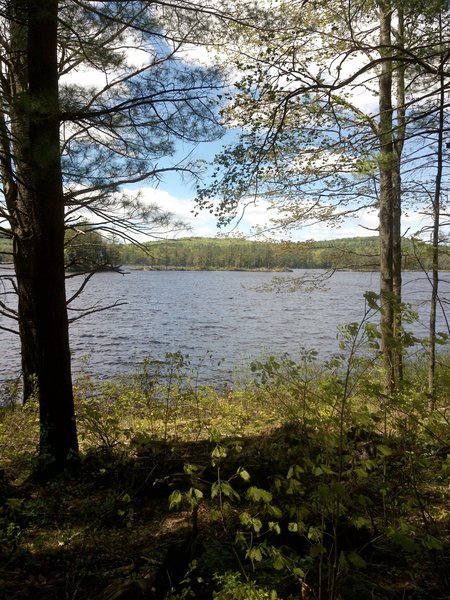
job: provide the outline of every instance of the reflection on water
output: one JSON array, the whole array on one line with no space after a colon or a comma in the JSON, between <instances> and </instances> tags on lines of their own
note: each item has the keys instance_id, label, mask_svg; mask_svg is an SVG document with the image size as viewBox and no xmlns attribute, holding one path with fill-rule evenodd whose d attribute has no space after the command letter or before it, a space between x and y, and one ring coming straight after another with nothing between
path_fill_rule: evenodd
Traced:
<instances>
[{"instance_id":1,"label":"reflection on water","mask_svg":"<svg viewBox=\"0 0 450 600\"><path fill-rule=\"evenodd\" d=\"M378 289L378 273L335 273L320 289L283 293L266 287L272 279L271 273L221 272L175 272L131 271L123 276L113 273L101 273L95 276L73 308L114 303L117 299L128 303L105 312L94 313L74 323L71 329L71 345L75 370L79 369L84 357L89 356L88 369L97 375L106 376L135 369L148 356L164 361L165 353L179 351L190 356L191 364L202 362L203 378L229 380L233 371L247 366L249 361L263 354L287 352L297 354L300 348L317 349L321 358L327 358L338 350L337 325L360 320L365 311L364 292ZM412 327L416 334L425 336L428 319L428 298L430 286L424 274L404 273L404 299L413 304L420 314L419 321ZM0 330L0 346L3 356L0 366L0 380L13 376L19 371L19 348L17 336ZM76 288L76 281L68 280L69 294ZM445 323L440 314L440 329L446 332ZM441 293L449 292L449 284L444 282Z\"/></svg>"}]
</instances>

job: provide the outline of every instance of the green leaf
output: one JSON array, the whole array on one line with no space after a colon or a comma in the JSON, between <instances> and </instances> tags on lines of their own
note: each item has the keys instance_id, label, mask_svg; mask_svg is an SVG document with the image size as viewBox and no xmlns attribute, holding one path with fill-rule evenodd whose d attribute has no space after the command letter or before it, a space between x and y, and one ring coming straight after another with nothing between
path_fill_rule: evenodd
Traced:
<instances>
[{"instance_id":1,"label":"green leaf","mask_svg":"<svg viewBox=\"0 0 450 600\"><path fill-rule=\"evenodd\" d=\"M308 531L307 538L313 542L317 542L322 540L323 534L322 530L317 527L311 526Z\"/></svg>"},{"instance_id":2,"label":"green leaf","mask_svg":"<svg viewBox=\"0 0 450 600\"><path fill-rule=\"evenodd\" d=\"M201 469L202 468L197 465L188 463L186 463L183 468L185 474L190 475L197 474Z\"/></svg>"},{"instance_id":3,"label":"green leaf","mask_svg":"<svg viewBox=\"0 0 450 600\"><path fill-rule=\"evenodd\" d=\"M278 507L274 505L268 505L268 511L270 514L271 515L277 518L281 518L283 515L283 514L282 510Z\"/></svg>"},{"instance_id":4,"label":"green leaf","mask_svg":"<svg viewBox=\"0 0 450 600\"><path fill-rule=\"evenodd\" d=\"M182 493L178 490L174 490L170 496L169 497L169 509L172 510L172 509L177 507L181 504L182 500Z\"/></svg>"},{"instance_id":5,"label":"green leaf","mask_svg":"<svg viewBox=\"0 0 450 600\"><path fill-rule=\"evenodd\" d=\"M255 486L251 486L247 491L246 495L248 500L255 502L262 502L268 505L272 500L272 494L264 489L259 488Z\"/></svg>"},{"instance_id":6,"label":"green leaf","mask_svg":"<svg viewBox=\"0 0 450 600\"><path fill-rule=\"evenodd\" d=\"M439 550L439 551L443 550L444 546L441 540L433 536L428 534L428 536L427 534L422 542L422 545L426 548L430 550Z\"/></svg>"},{"instance_id":7,"label":"green leaf","mask_svg":"<svg viewBox=\"0 0 450 600\"><path fill-rule=\"evenodd\" d=\"M217 510L213 509L209 511L209 518L212 522L219 521L221 520L222 516L222 514L220 510Z\"/></svg>"},{"instance_id":8,"label":"green leaf","mask_svg":"<svg viewBox=\"0 0 450 600\"><path fill-rule=\"evenodd\" d=\"M367 472L364 468L359 467L355 469L355 472L357 476L360 480L364 479L368 477L368 473Z\"/></svg>"},{"instance_id":9,"label":"green leaf","mask_svg":"<svg viewBox=\"0 0 450 600\"><path fill-rule=\"evenodd\" d=\"M298 567L295 567L292 569L292 573L297 577L301 579L303 579L305 576L305 571Z\"/></svg>"},{"instance_id":10,"label":"green leaf","mask_svg":"<svg viewBox=\"0 0 450 600\"><path fill-rule=\"evenodd\" d=\"M292 478L294 478L298 479L303 472L304 474L304 469L298 465L292 465L289 469L286 477L288 480Z\"/></svg>"},{"instance_id":11,"label":"green leaf","mask_svg":"<svg viewBox=\"0 0 450 600\"><path fill-rule=\"evenodd\" d=\"M191 487L188 492L187 497L191 506L197 506L199 502L203 497L203 492L200 490L196 488Z\"/></svg>"},{"instance_id":12,"label":"green leaf","mask_svg":"<svg viewBox=\"0 0 450 600\"><path fill-rule=\"evenodd\" d=\"M409 536L405 534L399 532L395 532L390 535L392 541L400 546L404 550L409 553L414 553L419 551L420 549L419 545Z\"/></svg>"},{"instance_id":13,"label":"green leaf","mask_svg":"<svg viewBox=\"0 0 450 600\"><path fill-rule=\"evenodd\" d=\"M310 557L315 558L321 555L326 553L326 551L325 547L321 544L316 544L310 547Z\"/></svg>"},{"instance_id":14,"label":"green leaf","mask_svg":"<svg viewBox=\"0 0 450 600\"><path fill-rule=\"evenodd\" d=\"M354 567L359 568L366 568L367 564L365 560L358 554L356 552L352 551L347 556L348 560Z\"/></svg>"},{"instance_id":15,"label":"green leaf","mask_svg":"<svg viewBox=\"0 0 450 600\"><path fill-rule=\"evenodd\" d=\"M384 456L388 456L392 455L393 451L388 446L381 444L380 444L376 446L376 447L380 455Z\"/></svg>"},{"instance_id":16,"label":"green leaf","mask_svg":"<svg viewBox=\"0 0 450 600\"><path fill-rule=\"evenodd\" d=\"M276 555L273 561L273 567L274 569L279 571L284 569L285 565L285 562L282 557L278 554Z\"/></svg>"},{"instance_id":17,"label":"green leaf","mask_svg":"<svg viewBox=\"0 0 450 600\"><path fill-rule=\"evenodd\" d=\"M251 519L251 524L255 532L258 533L260 532L262 528L262 524L261 520L255 517Z\"/></svg>"},{"instance_id":18,"label":"green leaf","mask_svg":"<svg viewBox=\"0 0 450 600\"><path fill-rule=\"evenodd\" d=\"M256 562L261 562L263 557L261 551L259 547L253 547L248 550L246 554L246 557Z\"/></svg>"},{"instance_id":19,"label":"green leaf","mask_svg":"<svg viewBox=\"0 0 450 600\"><path fill-rule=\"evenodd\" d=\"M279 535L281 533L281 529L279 523L277 522L272 522L272 521L268 523L269 530L273 531L274 532Z\"/></svg>"},{"instance_id":20,"label":"green leaf","mask_svg":"<svg viewBox=\"0 0 450 600\"><path fill-rule=\"evenodd\" d=\"M366 301L369 308L373 310L378 310L379 308L379 303L380 295L372 291L367 291L364 295L364 297Z\"/></svg>"},{"instance_id":21,"label":"green leaf","mask_svg":"<svg viewBox=\"0 0 450 600\"><path fill-rule=\"evenodd\" d=\"M246 537L243 532L239 531L238 531L235 536L235 544L238 546L245 547L246 545Z\"/></svg>"},{"instance_id":22,"label":"green leaf","mask_svg":"<svg viewBox=\"0 0 450 600\"><path fill-rule=\"evenodd\" d=\"M239 519L242 525L244 526L248 526L251 522L251 515L247 512L245 511L240 514Z\"/></svg>"},{"instance_id":23,"label":"green leaf","mask_svg":"<svg viewBox=\"0 0 450 600\"><path fill-rule=\"evenodd\" d=\"M358 529L365 528L370 528L372 524L371 525L371 521L368 518L361 516L354 519L353 518L353 522L354 526Z\"/></svg>"},{"instance_id":24,"label":"green leaf","mask_svg":"<svg viewBox=\"0 0 450 600\"><path fill-rule=\"evenodd\" d=\"M221 482L216 482L212 484L211 489L211 498L216 498L219 494L231 499L239 500L240 498L239 494L235 491L229 483L225 481L219 481Z\"/></svg>"},{"instance_id":25,"label":"green leaf","mask_svg":"<svg viewBox=\"0 0 450 600\"><path fill-rule=\"evenodd\" d=\"M215 459L227 458L227 451L226 447L223 446L218 444L219 445L216 445L211 454L211 457Z\"/></svg>"},{"instance_id":26,"label":"green leaf","mask_svg":"<svg viewBox=\"0 0 450 600\"><path fill-rule=\"evenodd\" d=\"M245 528L252 529L257 533L261 532L262 527L262 523L260 519L253 517L247 512L242 512L239 518L241 523Z\"/></svg>"},{"instance_id":27,"label":"green leaf","mask_svg":"<svg viewBox=\"0 0 450 600\"><path fill-rule=\"evenodd\" d=\"M240 466L237 472L237 473L243 480L247 482L250 480L250 476L248 472L245 468L241 467Z\"/></svg>"},{"instance_id":28,"label":"green leaf","mask_svg":"<svg viewBox=\"0 0 450 600\"><path fill-rule=\"evenodd\" d=\"M21 499L14 497L12 497L7 499L6 503L7 505L10 509L15 511L20 510L23 503L23 499Z\"/></svg>"}]
</instances>

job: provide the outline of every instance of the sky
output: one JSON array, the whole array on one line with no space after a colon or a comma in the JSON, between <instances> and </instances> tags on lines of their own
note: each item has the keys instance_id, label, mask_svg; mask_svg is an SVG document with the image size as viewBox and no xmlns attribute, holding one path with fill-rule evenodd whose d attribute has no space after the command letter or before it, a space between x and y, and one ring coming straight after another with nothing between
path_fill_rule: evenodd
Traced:
<instances>
[{"instance_id":1,"label":"sky","mask_svg":"<svg viewBox=\"0 0 450 600\"><path fill-rule=\"evenodd\" d=\"M138 189L142 199L154 202L180 219L190 228L178 233L178 237L194 236L205 237L245 235L251 239L258 239L255 235L255 228L270 228L270 221L273 211L268 210L268 203L261 200L246 207L245 212L227 226L219 228L216 219L206 210L194 215L196 191L195 184L184 180L176 174L167 176L157 185L141 185ZM338 226L319 223L301 227L288 233L281 231L272 231L272 236L276 239L289 239L293 241L322 240L362 236L360 237L377 235L378 215L376 210L363 210L354 218L348 218ZM402 217L403 234L411 235L417 232L429 221L417 212L411 211ZM223 139L216 142L200 145L197 149L197 157L203 160L213 160L214 156L218 152L234 138L226 135Z\"/></svg>"},{"instance_id":2,"label":"sky","mask_svg":"<svg viewBox=\"0 0 450 600\"><path fill-rule=\"evenodd\" d=\"M158 204L163 210L171 212L174 216L187 224L186 230L178 233L177 236L204 236L213 237L217 235L242 235L253 237L255 228L269 229L271 213L267 209L267 203L262 200L255 204L250 204L239 218L226 227L218 228L216 219L206 210L194 216L196 190L193 182L186 181L176 174L170 174L157 183L151 182L130 188L130 194L139 192L141 199ZM289 235L282 231L274 231L273 236L278 239L290 239L294 241L309 240L320 240L359 236L375 236L378 223L378 216L375 210L366 210L358 213L357 218L349 218L337 227L321 223L300 227L294 231L290 231ZM200 144L195 148L191 157L211 161L220 150L235 139L236 134L228 131L223 138L213 143ZM98 72L93 70L73 71L67 80L89 86L101 86ZM417 213L412 212L403 217L403 233L412 234L420 230L425 222L424 217ZM377 113L377 99L366 92L353 96L353 102L366 112ZM205 58L203 49L190 48L186 57L194 62L203 62ZM129 50L129 62L138 66L145 56L138 52L134 54ZM176 159L181 159L184 153L190 152L192 148L181 148L177 149Z\"/></svg>"},{"instance_id":3,"label":"sky","mask_svg":"<svg viewBox=\"0 0 450 600\"><path fill-rule=\"evenodd\" d=\"M257 203L248 205L243 213L226 227L218 227L217 220L206 210L197 214L195 201L196 193L195 183L185 180L177 174L168 174L157 185L153 184L142 185L138 188L142 199L154 202L187 224L188 228L184 231L177 233L177 237L194 236L198 237L233 236L243 235L251 239L261 239L255 236L255 229L270 229L271 236L275 239L288 239L293 241L320 240L377 235L378 215L376 210L362 210L353 218L348 218L338 226L320 223L298 227L295 231L277 231L271 228L270 219L274 212L268 210L268 203L261 199ZM237 140L238 134L236 130L226 132L223 138L214 142L200 144L193 150L192 148L178 149L176 158L180 160L187 154L192 151L191 158L197 158L211 163L215 156L226 146ZM413 235L429 223L425 216L411 210L408 214L402 216L402 232L406 235ZM376 113L378 109L378 100L366 92L353 99L355 105L366 112Z\"/></svg>"},{"instance_id":4,"label":"sky","mask_svg":"<svg viewBox=\"0 0 450 600\"><path fill-rule=\"evenodd\" d=\"M167 186L163 182L158 187L142 186L140 190L142 198L155 202L163 208L173 213L185 222L190 225L190 229L178 234L178 237L192 236L209 237L214 237L218 235L245 235L251 239L254 235L253 229L257 226L269 226L270 214L262 200L259 204L249 206L237 225L233 223L226 227L218 228L216 219L205 211L194 217L192 212L195 205L195 190L187 184L174 185L173 183ZM358 218L349 219L338 227L327 226L322 223L299 228L288 235L282 232L273 234L278 239L284 239L288 238L293 241L333 239L360 236L372 236L377 234L378 218L376 211L365 211L360 213ZM418 214L413 213L403 218L404 233L414 234L427 221Z\"/></svg>"}]
</instances>

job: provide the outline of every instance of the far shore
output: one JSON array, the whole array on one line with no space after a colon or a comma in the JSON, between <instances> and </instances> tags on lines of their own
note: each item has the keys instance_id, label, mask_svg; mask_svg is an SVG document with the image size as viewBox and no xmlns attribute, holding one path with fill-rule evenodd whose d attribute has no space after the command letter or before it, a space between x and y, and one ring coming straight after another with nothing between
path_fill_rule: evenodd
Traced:
<instances>
[{"instance_id":1,"label":"far shore","mask_svg":"<svg viewBox=\"0 0 450 600\"><path fill-rule=\"evenodd\" d=\"M293 269L285 268L250 268L228 267L194 267L172 266L135 266L130 269L136 271L218 271L249 272L293 272Z\"/></svg>"}]
</instances>

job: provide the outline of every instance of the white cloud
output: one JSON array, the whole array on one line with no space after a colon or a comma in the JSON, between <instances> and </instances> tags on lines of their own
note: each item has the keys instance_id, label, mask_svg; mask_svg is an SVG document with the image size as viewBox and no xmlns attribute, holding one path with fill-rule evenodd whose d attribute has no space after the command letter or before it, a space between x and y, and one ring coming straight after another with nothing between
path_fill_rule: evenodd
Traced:
<instances>
[{"instance_id":1,"label":"white cloud","mask_svg":"<svg viewBox=\"0 0 450 600\"><path fill-rule=\"evenodd\" d=\"M257 203L250 203L234 222L224 228L218 229L216 218L207 211L200 212L198 216L194 216L195 201L193 195L174 195L163 189L151 187L141 187L139 192L143 201L155 203L163 209L173 213L176 217L187 223L192 228L179 234L181 236L213 237L226 234L235 235L241 234L252 237L257 227L271 229L270 219L273 215L273 211L268 210L268 203L261 201ZM345 220L338 226L331 226L324 223L320 223L302 227L290 232L288 236L284 231L272 231L267 232L278 239L284 239L288 237L295 241L312 239L319 240L361 236L377 236L378 218L377 210L366 210L361 212L356 216ZM402 218L403 234L410 235L415 233L425 225L426 221L425 217L418 212L411 211ZM137 193L137 189L130 192Z\"/></svg>"},{"instance_id":2,"label":"white cloud","mask_svg":"<svg viewBox=\"0 0 450 600\"><path fill-rule=\"evenodd\" d=\"M91 89L100 90L105 87L107 83L107 79L105 74L98 70L94 69L82 68L84 69L74 69L60 78L60 84L82 86Z\"/></svg>"},{"instance_id":3,"label":"white cloud","mask_svg":"<svg viewBox=\"0 0 450 600\"><path fill-rule=\"evenodd\" d=\"M288 239L295 241L314 240L318 241L330 239L376 236L378 225L378 212L373 209L365 209L335 225L328 222L310 223L290 230L276 229L271 220L276 213L269 209L269 202L260 199L257 203L252 202L226 227L218 228L216 218L207 210L197 212L194 194L172 193L159 187L144 186L137 189L133 188L124 191L131 196L138 196L141 201L148 205L156 205L162 210L173 214L176 219L186 224L186 229L179 231L170 230L166 233L154 230L149 233L158 237L193 237L242 236L252 239L274 239L279 240ZM402 233L407 237L416 234L430 223L422 212L411 210L402 216ZM143 229L138 233L139 225L137 222L135 236L142 241L147 239ZM421 235L425 239L427 235L426 231Z\"/></svg>"}]
</instances>

